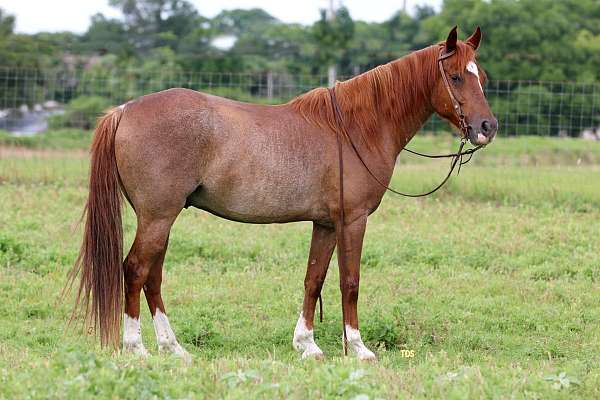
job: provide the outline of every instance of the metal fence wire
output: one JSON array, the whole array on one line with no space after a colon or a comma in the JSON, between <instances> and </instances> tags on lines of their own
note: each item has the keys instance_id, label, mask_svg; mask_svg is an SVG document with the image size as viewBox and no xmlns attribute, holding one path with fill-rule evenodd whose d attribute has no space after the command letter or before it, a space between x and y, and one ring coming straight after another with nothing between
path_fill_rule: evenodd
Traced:
<instances>
[{"instance_id":1,"label":"metal fence wire","mask_svg":"<svg viewBox=\"0 0 600 400\"><path fill-rule=\"evenodd\" d=\"M52 129L72 128L91 129L98 114L111 106L120 104L142 95L174 87L184 87L238 100L266 104L282 103L315 87L327 85L328 76L304 75L295 75L287 73L230 73L184 72L175 70L121 70L93 66L87 68L64 70L49 70L0 68L0 129L20 134L30 134ZM501 135L595 136L600 139L600 104L598 83L591 83L493 80L487 83L485 90L489 102L499 121ZM422 130L430 132L448 129L446 123L433 116Z\"/></svg>"}]
</instances>

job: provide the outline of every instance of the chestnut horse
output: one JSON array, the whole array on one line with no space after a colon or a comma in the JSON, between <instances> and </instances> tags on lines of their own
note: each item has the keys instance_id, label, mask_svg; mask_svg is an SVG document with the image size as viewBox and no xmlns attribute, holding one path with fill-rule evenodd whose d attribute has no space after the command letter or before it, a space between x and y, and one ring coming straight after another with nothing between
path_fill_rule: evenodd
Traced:
<instances>
[{"instance_id":1,"label":"chestnut horse","mask_svg":"<svg viewBox=\"0 0 600 400\"><path fill-rule=\"evenodd\" d=\"M378 208L385 191L369 174L346 139L342 139L345 197L343 207L344 229L340 230L339 180L337 130L331 97L326 88L317 88L283 105L273 106L247 104L185 89L172 89L144 96L109 111L98 123L91 150L91 166L83 243L71 279L81 274L76 310L81 307L98 332L103 345L118 346L122 322L124 326L123 349L143 355L148 354L142 342L140 323L140 296L143 289L153 319L159 350L172 352L189 361L189 355L178 343L169 323L161 295L162 270L171 227L181 210L191 206L230 220L258 224L312 221L313 227L302 310L294 331L293 346L306 358L324 356L312 337L315 308L339 234L343 230L345 271L339 275L348 346L359 359L374 359L375 355L364 345L359 332L357 307L361 251L368 216ZM489 144L496 132L497 123L488 105L482 87L486 76L474 59L482 36L479 28L465 41L458 41L455 27L444 42L431 46L336 85L334 89L347 132L369 168L381 182L389 183L399 153L434 111L455 127L462 125L453 106L449 90L461 106L468 139L475 145ZM122 193L135 210L138 225L134 242L124 262L121 217ZM442 70L438 69L438 55L454 53L442 60ZM448 87L441 74L446 73Z\"/></svg>"}]
</instances>

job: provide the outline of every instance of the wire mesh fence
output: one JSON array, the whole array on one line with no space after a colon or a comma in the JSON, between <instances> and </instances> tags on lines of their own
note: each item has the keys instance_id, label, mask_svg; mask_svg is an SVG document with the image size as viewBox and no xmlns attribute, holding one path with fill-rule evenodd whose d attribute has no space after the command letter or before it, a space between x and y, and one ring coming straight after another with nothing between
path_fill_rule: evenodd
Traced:
<instances>
[{"instance_id":1,"label":"wire mesh fence","mask_svg":"<svg viewBox=\"0 0 600 400\"><path fill-rule=\"evenodd\" d=\"M29 69L0 68L0 129L19 134L31 134L51 129L71 128L92 129L97 115L105 109L142 95L173 87L188 88L243 101L270 104L282 103L315 87L327 85L328 76L306 75L296 75L285 73L229 73L187 72L168 70L118 70L110 68L91 67L81 69L44 71ZM590 83L495 80L487 83L485 91L491 106L499 121L501 135L515 135L590 136L600 139L600 90L598 84ZM433 116L422 129L431 132L448 129L447 124Z\"/></svg>"}]
</instances>

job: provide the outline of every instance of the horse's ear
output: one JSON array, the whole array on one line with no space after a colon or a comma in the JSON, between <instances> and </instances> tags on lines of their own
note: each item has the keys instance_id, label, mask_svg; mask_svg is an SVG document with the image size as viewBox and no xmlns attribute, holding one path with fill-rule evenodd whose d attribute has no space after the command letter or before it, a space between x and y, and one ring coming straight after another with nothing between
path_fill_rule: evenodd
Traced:
<instances>
[{"instance_id":1,"label":"horse's ear","mask_svg":"<svg viewBox=\"0 0 600 400\"><path fill-rule=\"evenodd\" d=\"M477 50L479 47L482 36L481 30L479 26L478 25L476 29L474 32L466 41L466 43L472 47L473 49Z\"/></svg>"},{"instance_id":2,"label":"horse's ear","mask_svg":"<svg viewBox=\"0 0 600 400\"><path fill-rule=\"evenodd\" d=\"M456 50L457 42L457 35L458 37L457 30L457 26L454 26L451 31L450 31L445 43L445 50L446 54Z\"/></svg>"}]
</instances>

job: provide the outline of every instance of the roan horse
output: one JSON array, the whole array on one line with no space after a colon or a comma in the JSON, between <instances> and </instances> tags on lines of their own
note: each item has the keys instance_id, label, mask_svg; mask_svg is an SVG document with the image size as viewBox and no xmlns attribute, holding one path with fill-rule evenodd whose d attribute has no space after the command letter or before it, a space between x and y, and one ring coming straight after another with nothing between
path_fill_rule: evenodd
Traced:
<instances>
[{"instance_id":1,"label":"roan horse","mask_svg":"<svg viewBox=\"0 0 600 400\"><path fill-rule=\"evenodd\" d=\"M385 191L369 174L345 138L341 138L344 163L343 230L337 220L340 214L337 127L332 97L326 88L317 88L283 105L271 106L246 104L185 89L173 89L141 97L111 110L99 121L92 144L89 195L86 206L84 237L79 257L70 275L72 280L81 273L76 309L84 309L87 321L97 329L103 345L118 347L124 308L123 349L143 355L148 354L142 342L140 323L140 296L143 288L153 319L159 350L172 352L189 361L189 355L178 343L167 318L161 294L162 269L171 227L182 209L192 206L233 221L262 224L313 221L313 229L302 310L294 331L293 344L303 358L324 356L312 337L315 308L339 234L343 232L345 270L339 273L347 344L360 360L374 359L375 355L364 345L359 332L357 308L361 251L368 216L378 208ZM344 131L351 136L361 157L381 182L389 183L399 153L434 111L455 127L463 125L469 140L475 145L489 144L496 132L497 124L481 88L486 76L474 61L481 37L479 28L465 41L458 41L455 27L444 42L431 46L336 85L334 90L344 122ZM135 211L138 225L135 239L128 255L123 262L121 210L123 194ZM452 96L460 103L464 124L453 106ZM451 54L441 61L443 67L438 70L438 56Z\"/></svg>"}]
</instances>

